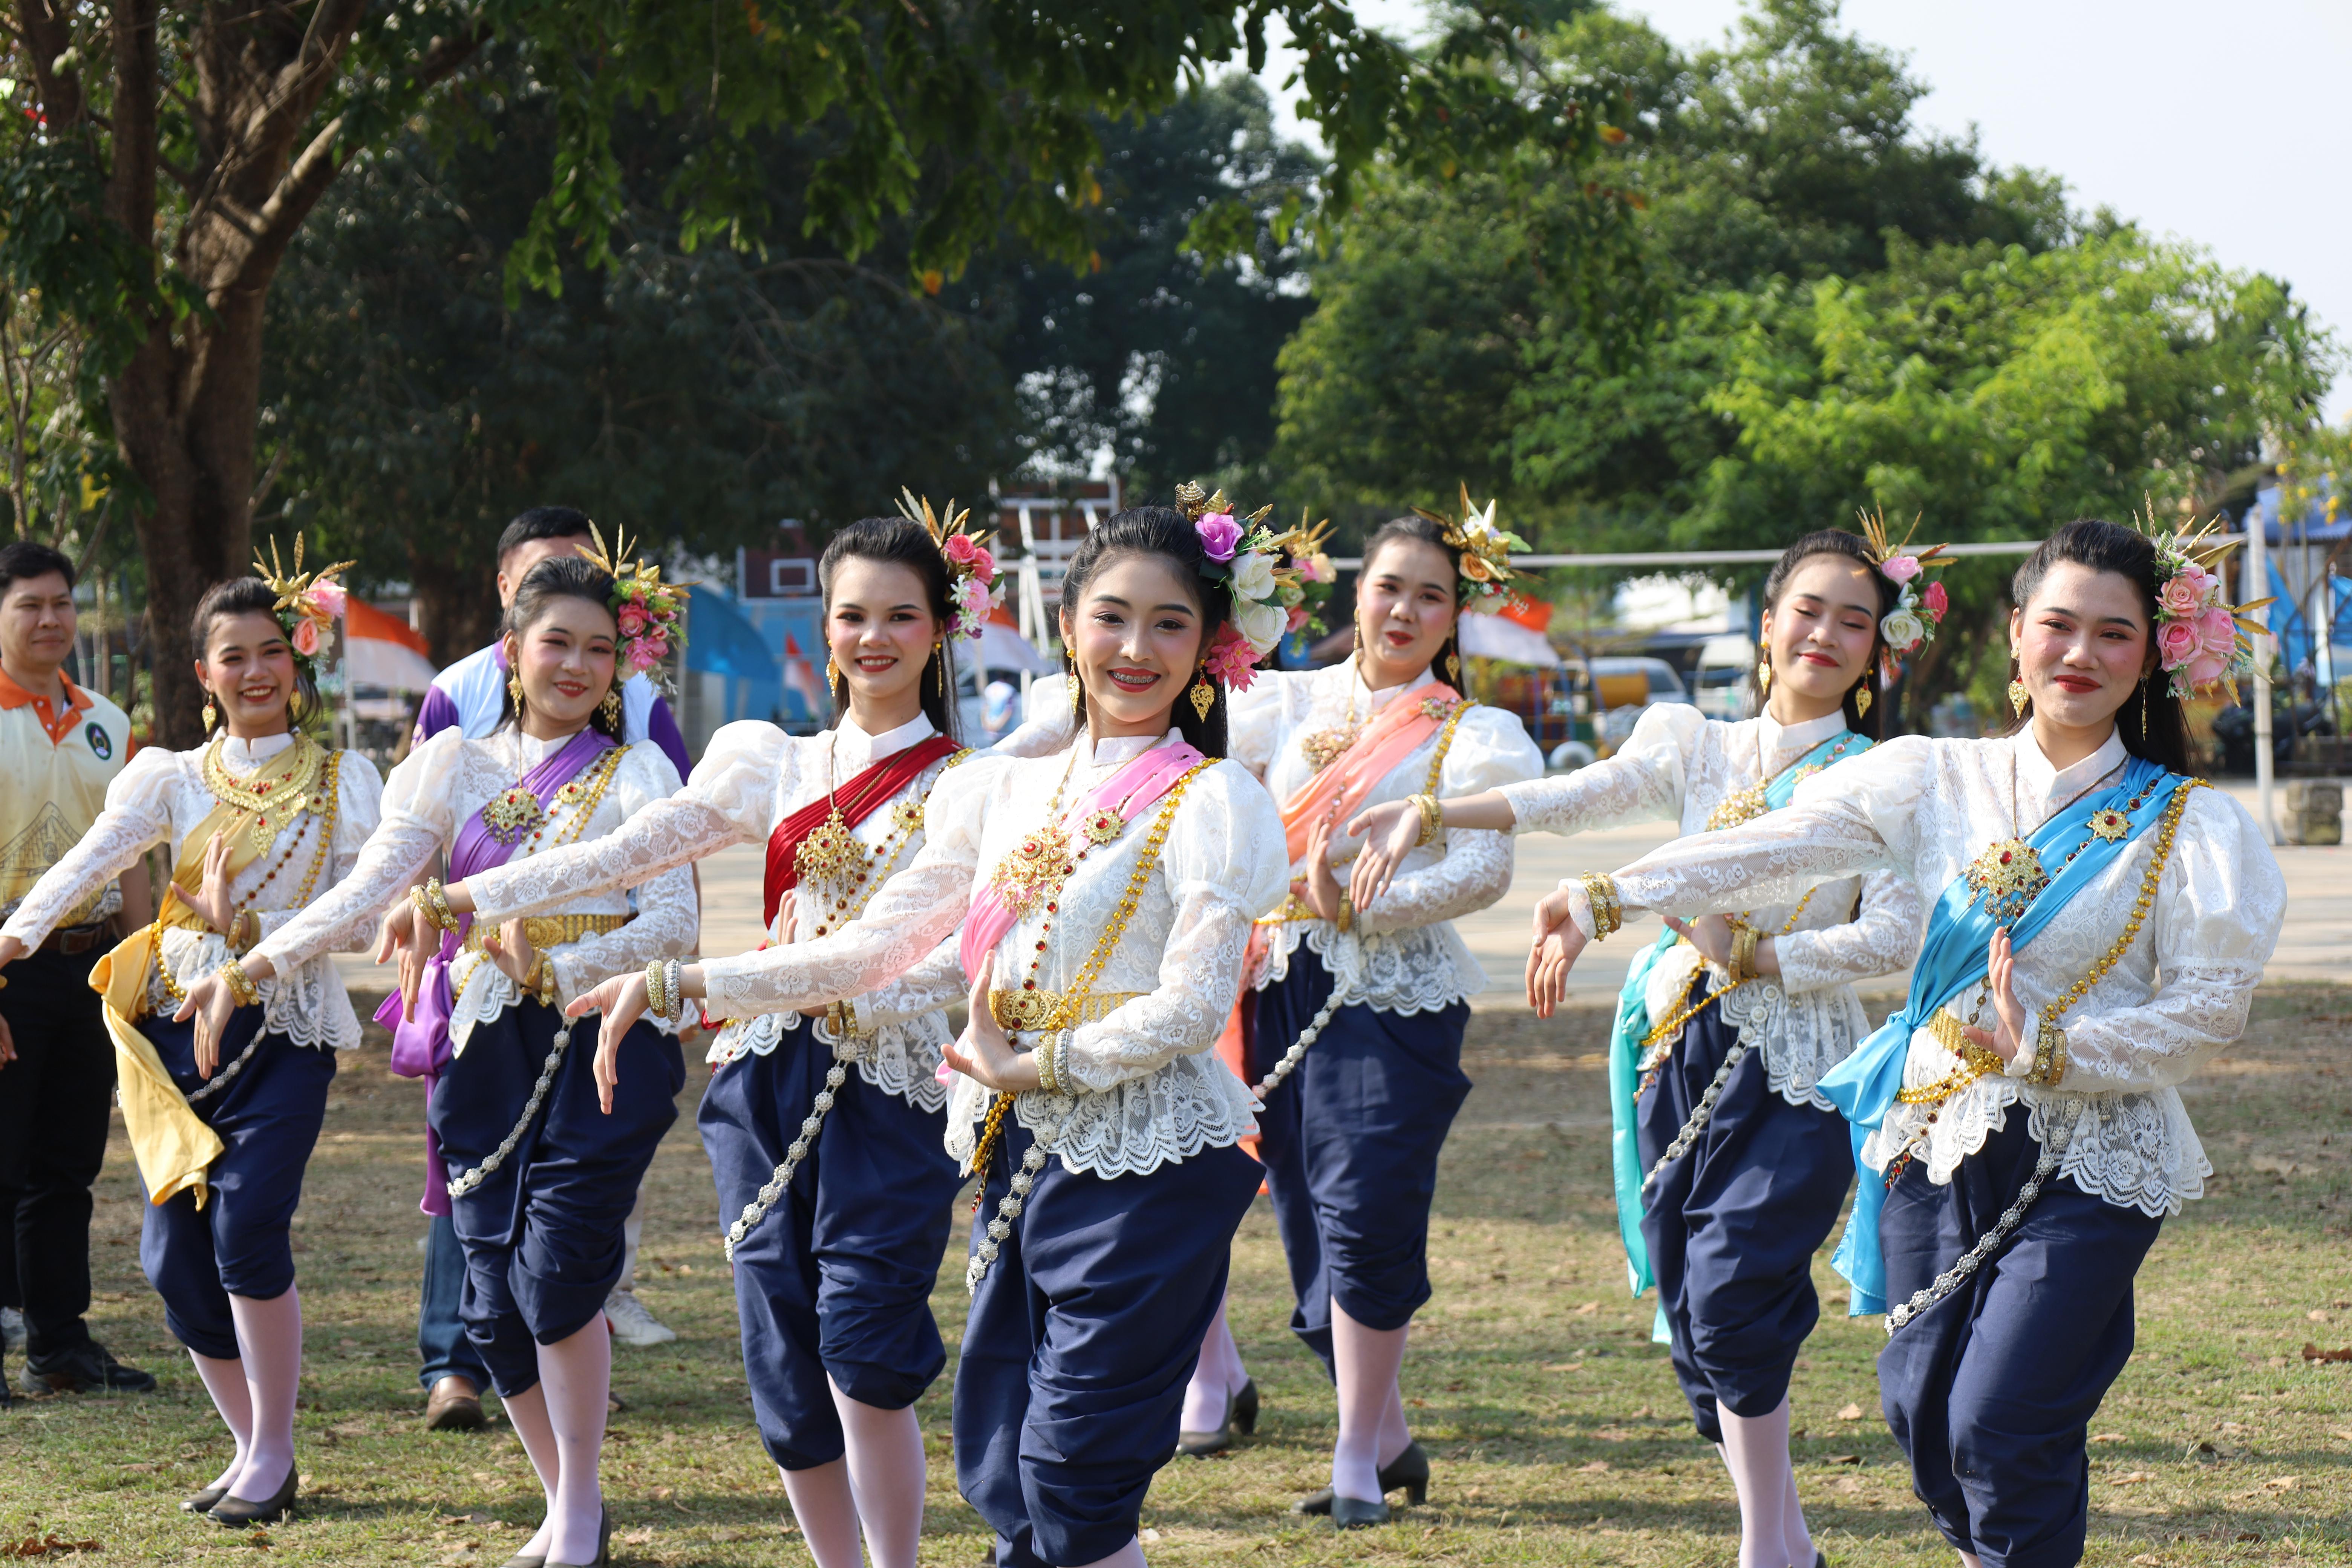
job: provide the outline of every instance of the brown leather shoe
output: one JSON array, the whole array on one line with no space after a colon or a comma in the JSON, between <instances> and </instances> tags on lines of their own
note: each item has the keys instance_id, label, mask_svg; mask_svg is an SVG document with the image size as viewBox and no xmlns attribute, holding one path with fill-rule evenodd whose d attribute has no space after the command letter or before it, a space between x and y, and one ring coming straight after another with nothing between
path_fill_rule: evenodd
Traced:
<instances>
[{"instance_id":1,"label":"brown leather shoe","mask_svg":"<svg viewBox=\"0 0 2352 1568\"><path fill-rule=\"evenodd\" d=\"M431 1388L424 1419L427 1430L474 1431L487 1425L478 1389L469 1378L452 1373L436 1381Z\"/></svg>"}]
</instances>

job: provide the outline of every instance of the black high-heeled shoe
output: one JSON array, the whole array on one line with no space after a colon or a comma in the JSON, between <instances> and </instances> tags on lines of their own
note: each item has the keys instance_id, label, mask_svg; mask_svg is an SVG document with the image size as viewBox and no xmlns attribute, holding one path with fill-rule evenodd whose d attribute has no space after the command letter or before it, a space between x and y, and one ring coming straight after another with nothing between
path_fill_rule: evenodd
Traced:
<instances>
[{"instance_id":1,"label":"black high-heeled shoe","mask_svg":"<svg viewBox=\"0 0 2352 1568\"><path fill-rule=\"evenodd\" d=\"M1369 1528L1391 1522L1392 1511L1385 1500L1368 1501L1344 1497L1334 1497L1329 1513L1336 1530Z\"/></svg>"},{"instance_id":2,"label":"black high-heeled shoe","mask_svg":"<svg viewBox=\"0 0 2352 1568\"><path fill-rule=\"evenodd\" d=\"M1417 1506L1425 1503L1430 1469L1428 1456L1415 1439L1392 1462L1378 1470L1377 1480L1383 1494L1405 1489L1410 1503ZM1324 1515L1332 1513L1336 1500L1333 1489L1327 1487L1293 1503L1291 1512L1306 1515Z\"/></svg>"},{"instance_id":3,"label":"black high-heeled shoe","mask_svg":"<svg viewBox=\"0 0 2352 1568\"><path fill-rule=\"evenodd\" d=\"M556 1562L551 1556L544 1568L608 1568L610 1561L609 1547L612 1527L608 1506L600 1509L600 1522L596 1554L589 1563L581 1564L566 1564Z\"/></svg>"},{"instance_id":4,"label":"black high-heeled shoe","mask_svg":"<svg viewBox=\"0 0 2352 1568\"><path fill-rule=\"evenodd\" d=\"M1259 1397L1253 1380L1246 1380L1240 1390L1227 1393L1224 1417L1219 1426L1211 1431L1180 1431L1179 1452L1191 1457L1208 1458L1231 1447L1235 1434L1253 1435L1259 1408Z\"/></svg>"},{"instance_id":5,"label":"black high-heeled shoe","mask_svg":"<svg viewBox=\"0 0 2352 1568\"><path fill-rule=\"evenodd\" d=\"M241 1528L256 1523L275 1522L293 1515L298 1493L299 1465L290 1465L286 1479L276 1495L265 1501L251 1501L227 1494L215 1502L205 1516L219 1524L233 1528Z\"/></svg>"},{"instance_id":6,"label":"black high-heeled shoe","mask_svg":"<svg viewBox=\"0 0 2352 1568\"><path fill-rule=\"evenodd\" d=\"M208 1487L183 1500L179 1506L181 1510L200 1514L208 1513L214 1506L227 1495L228 1489L226 1483Z\"/></svg>"}]
</instances>

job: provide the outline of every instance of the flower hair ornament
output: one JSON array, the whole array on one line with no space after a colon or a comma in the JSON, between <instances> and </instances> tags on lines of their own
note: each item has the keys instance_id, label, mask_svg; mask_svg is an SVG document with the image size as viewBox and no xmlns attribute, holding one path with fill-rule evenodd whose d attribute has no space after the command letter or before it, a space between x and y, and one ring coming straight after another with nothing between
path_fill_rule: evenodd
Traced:
<instances>
[{"instance_id":1,"label":"flower hair ornament","mask_svg":"<svg viewBox=\"0 0 2352 1568\"><path fill-rule=\"evenodd\" d=\"M270 542L270 559L266 566L257 552L253 572L278 595L272 609L290 645L298 667L316 682L316 660L334 623L344 612L347 600L346 587L331 579L353 565L352 562L339 563L308 574L302 571L304 542L299 531L295 539L292 574L286 574L275 539Z\"/></svg>"},{"instance_id":2,"label":"flower hair ornament","mask_svg":"<svg viewBox=\"0 0 2352 1568\"><path fill-rule=\"evenodd\" d=\"M948 563L951 580L950 617L945 636L978 642L992 611L1001 600L1002 590L995 585L998 574L996 560L987 546L992 534L969 532L969 509L959 511L950 499L943 515L935 512L929 501L903 488L898 505L902 516L924 527Z\"/></svg>"},{"instance_id":3,"label":"flower hair ornament","mask_svg":"<svg viewBox=\"0 0 2352 1568\"><path fill-rule=\"evenodd\" d=\"M1451 519L1416 506L1414 512L1439 526L1445 544L1460 552L1459 606L1466 609L1478 600L1507 600L1513 591L1507 585L1515 574L1508 563L1511 551L1527 552L1530 547L1526 540L1496 525L1497 500L1491 500L1483 512L1474 507L1465 482L1460 489L1460 519Z\"/></svg>"},{"instance_id":4,"label":"flower hair ornament","mask_svg":"<svg viewBox=\"0 0 2352 1568\"><path fill-rule=\"evenodd\" d=\"M2169 675L2168 693L2179 700L2252 672L2254 662L2252 637L2267 629L2252 616L2274 602L2272 596L2232 606L2224 600L2221 576L2213 569L2219 552L2202 542L2221 522L2220 518L2198 527L2185 523L2169 531L2155 522L2152 506L2132 522L2156 547L2158 589L2155 635L2160 668Z\"/></svg>"},{"instance_id":5,"label":"flower hair ornament","mask_svg":"<svg viewBox=\"0 0 2352 1568\"><path fill-rule=\"evenodd\" d=\"M1940 557L1946 547L1940 543L1917 551L1910 543L1918 519L1899 542L1891 539L1883 512L1858 512L1863 532L1877 571L1898 588L1897 605L1882 617L1878 626L1890 658L1906 657L1933 640L1948 609L1948 595L1942 583L1924 580L1926 572L1948 564Z\"/></svg>"},{"instance_id":6,"label":"flower hair ornament","mask_svg":"<svg viewBox=\"0 0 2352 1568\"><path fill-rule=\"evenodd\" d=\"M617 662L620 672L604 702L610 718L618 716L620 682L630 676L656 668L675 646L682 647L686 639L680 625L688 583L664 583L659 566L635 559L625 533L616 530L613 548L608 550L600 528L591 521L594 549L582 552L583 556L615 580L608 604L618 624Z\"/></svg>"},{"instance_id":7,"label":"flower hair ornament","mask_svg":"<svg viewBox=\"0 0 2352 1568\"><path fill-rule=\"evenodd\" d=\"M1328 521L1311 530L1305 525L1278 533L1266 525L1271 506L1238 519L1223 491L1206 492L1189 481L1176 487L1176 502L1192 523L1204 549L1200 575L1224 585L1230 595L1230 612L1212 643L1189 696L1202 718L1215 700L1212 680L1237 691L1249 689L1255 670L1291 630L1311 624L1314 606L1328 597L1336 574L1320 548L1330 529Z\"/></svg>"}]
</instances>

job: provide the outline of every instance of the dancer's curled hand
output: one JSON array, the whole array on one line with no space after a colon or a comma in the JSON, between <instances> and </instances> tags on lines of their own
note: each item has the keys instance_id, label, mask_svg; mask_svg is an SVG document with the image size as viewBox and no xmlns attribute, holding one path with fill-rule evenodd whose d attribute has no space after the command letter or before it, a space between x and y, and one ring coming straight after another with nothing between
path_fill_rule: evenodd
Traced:
<instances>
[{"instance_id":1,"label":"dancer's curled hand","mask_svg":"<svg viewBox=\"0 0 2352 1568\"><path fill-rule=\"evenodd\" d=\"M1039 1089L1042 1080L1033 1056L1016 1051L994 1016L989 1003L996 956L992 953L982 963L970 992L970 1019L961 1037L942 1047L948 1066L995 1090L1017 1094Z\"/></svg>"},{"instance_id":2,"label":"dancer's curled hand","mask_svg":"<svg viewBox=\"0 0 2352 1568\"><path fill-rule=\"evenodd\" d=\"M2013 1060L2024 1045L2028 1012L2018 1000L2014 989L2014 952L2009 930L2006 926L1997 928L1988 944L1988 988L1996 1016L1997 1028L1990 1031L1968 1024L1960 1031L1972 1043L1992 1051L2006 1063Z\"/></svg>"},{"instance_id":3,"label":"dancer's curled hand","mask_svg":"<svg viewBox=\"0 0 2352 1568\"><path fill-rule=\"evenodd\" d=\"M1357 909L1364 909L1388 889L1402 861L1420 844L1423 823L1418 807L1411 800L1380 804L1359 814L1345 825L1346 836L1365 841L1351 868L1350 897Z\"/></svg>"},{"instance_id":4,"label":"dancer's curled hand","mask_svg":"<svg viewBox=\"0 0 2352 1568\"><path fill-rule=\"evenodd\" d=\"M1564 998L1567 980L1575 962L1589 941L1571 917L1572 891L1564 887L1545 897L1536 907L1533 922L1533 937L1526 974L1527 999L1539 1017L1549 1018Z\"/></svg>"},{"instance_id":5,"label":"dancer's curled hand","mask_svg":"<svg viewBox=\"0 0 2352 1568\"><path fill-rule=\"evenodd\" d=\"M575 998L565 1009L566 1016L576 1020L593 1011L603 1014L593 1067L601 1110L610 1115L617 1079L618 1046L630 1028L647 1013L648 997L644 972L633 971L611 977Z\"/></svg>"}]
</instances>

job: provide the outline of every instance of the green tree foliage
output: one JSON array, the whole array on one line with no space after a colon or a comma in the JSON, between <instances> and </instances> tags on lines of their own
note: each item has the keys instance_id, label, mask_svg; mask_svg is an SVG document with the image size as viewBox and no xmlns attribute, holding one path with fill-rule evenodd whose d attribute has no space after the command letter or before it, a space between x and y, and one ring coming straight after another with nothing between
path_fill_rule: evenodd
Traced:
<instances>
[{"instance_id":1,"label":"green tree foliage","mask_svg":"<svg viewBox=\"0 0 2352 1568\"><path fill-rule=\"evenodd\" d=\"M1310 195L1318 166L1306 149L1276 140L1265 95L1255 79L1236 75L1189 92L1171 108L1140 121L1112 121L1102 126L1101 202L1085 213L1089 257L1079 268L1033 249L972 268L964 291L973 311L1001 324L1000 356L1020 384L1031 460L1045 469L1083 470L1108 450L1137 495L1165 494L1178 480L1234 474L1262 465L1274 441L1275 355L1308 312L1300 243L1286 237L1288 218ZM1195 228L1226 225L1229 231L1211 254L1195 247Z\"/></svg>"},{"instance_id":2,"label":"green tree foliage","mask_svg":"<svg viewBox=\"0 0 2352 1568\"><path fill-rule=\"evenodd\" d=\"M551 289L508 294L508 261L522 235L555 138L552 100L526 83L512 94L474 94L475 133L460 142L414 136L356 163L295 246L272 302L264 443L283 451L289 518L321 528L337 553L358 556L364 573L413 584L436 654L449 658L486 640L496 613L488 570L497 532L528 505L570 503L635 536L680 541L698 553L725 553L788 516L831 522L885 510L900 485L969 497L1013 463L1011 387L975 326L902 282L903 247L854 262L836 254L761 258L716 247L688 254L658 194L676 173L673 140L636 118L614 140L625 185L638 195L603 268L571 250ZM805 182L806 167L792 143L770 138L771 182L781 190Z\"/></svg>"}]
</instances>

